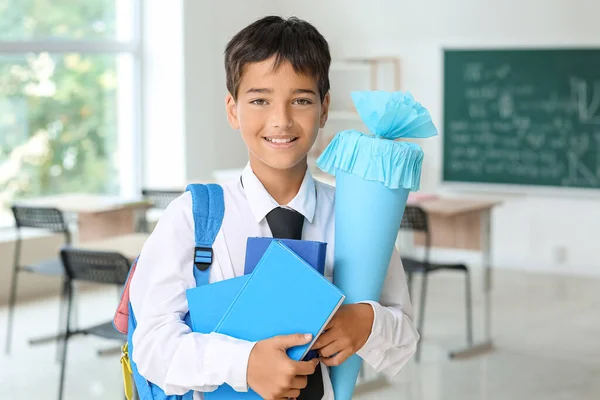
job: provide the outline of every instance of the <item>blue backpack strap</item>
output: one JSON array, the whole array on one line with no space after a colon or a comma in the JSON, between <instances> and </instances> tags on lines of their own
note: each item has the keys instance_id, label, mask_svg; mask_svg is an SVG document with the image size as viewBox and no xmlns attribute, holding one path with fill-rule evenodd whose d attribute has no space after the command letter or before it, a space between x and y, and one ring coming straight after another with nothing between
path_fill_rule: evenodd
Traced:
<instances>
[{"instance_id":1,"label":"blue backpack strap","mask_svg":"<svg viewBox=\"0 0 600 400\"><path fill-rule=\"evenodd\" d=\"M213 253L212 246L221 226L224 215L224 199L222 187L215 184L192 184L187 186L186 191L190 191L192 199L195 239L194 260L193 271L197 286L209 284L209 268L213 260ZM140 400L193 400L193 390L181 396L173 395L167 396L161 388L145 379L139 372L131 357L128 356ZM132 337L137 324L131 304L129 303L128 338L129 355L133 355L133 346ZM189 312L185 317L186 324L190 325Z\"/></svg>"},{"instance_id":2,"label":"blue backpack strap","mask_svg":"<svg viewBox=\"0 0 600 400\"><path fill-rule=\"evenodd\" d=\"M215 184L191 184L187 186L186 191L190 191L192 198L195 237L194 266L193 270L197 286L205 285L209 283L209 268L213 260L213 251L212 246L221 226L224 215L224 198L222 186Z\"/></svg>"},{"instance_id":3,"label":"blue backpack strap","mask_svg":"<svg viewBox=\"0 0 600 400\"><path fill-rule=\"evenodd\" d=\"M217 235L221 227L224 214L224 197L222 187L216 184L190 184L185 189L192 194L192 208L194 223L195 244L193 272L197 286L205 285L209 283L209 268L213 261L213 251L212 246ZM182 396L182 400L193 400L193 392L190 391ZM190 326L189 312L185 318L186 323Z\"/></svg>"}]
</instances>

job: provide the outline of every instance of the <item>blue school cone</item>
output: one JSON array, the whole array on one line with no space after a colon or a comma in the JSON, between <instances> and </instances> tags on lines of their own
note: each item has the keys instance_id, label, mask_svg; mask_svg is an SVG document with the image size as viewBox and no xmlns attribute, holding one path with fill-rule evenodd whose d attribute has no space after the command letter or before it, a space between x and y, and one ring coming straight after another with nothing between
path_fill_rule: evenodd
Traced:
<instances>
[{"instance_id":1,"label":"blue school cone","mask_svg":"<svg viewBox=\"0 0 600 400\"><path fill-rule=\"evenodd\" d=\"M351 304L366 300L378 301L380 296L409 192L406 188L389 189L382 183L374 181L367 181L355 175L340 171L336 175L336 209L334 262L335 267L334 282L347 296L346 303ZM362 362L360 356L354 355L338 367L331 370L335 399L351 399ZM347 217L354 214L352 218Z\"/></svg>"},{"instance_id":2,"label":"blue school cone","mask_svg":"<svg viewBox=\"0 0 600 400\"><path fill-rule=\"evenodd\" d=\"M434 136L437 132L426 109L414 100L410 94L375 91L375 92L352 92L354 104L364 122L374 135L367 135L351 130L338 133L317 161L318 167L336 177L334 275L334 284L344 292L347 304L368 300L379 301L384 282L409 192L419 188L423 152L417 144L393 141L398 138L422 138ZM330 368L335 400L351 400L362 363L360 357L354 355L339 366Z\"/></svg>"}]
</instances>

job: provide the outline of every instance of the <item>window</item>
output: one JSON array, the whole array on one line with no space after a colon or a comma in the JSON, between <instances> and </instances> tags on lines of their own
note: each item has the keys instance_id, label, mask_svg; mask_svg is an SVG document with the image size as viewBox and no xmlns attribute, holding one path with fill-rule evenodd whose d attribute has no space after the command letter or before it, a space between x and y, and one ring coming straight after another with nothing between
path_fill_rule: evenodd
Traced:
<instances>
[{"instance_id":1,"label":"window","mask_svg":"<svg viewBox=\"0 0 600 400\"><path fill-rule=\"evenodd\" d=\"M139 0L0 0L0 226L11 225L10 205L15 199L61 193L78 192L131 195L138 192L141 154L133 149L141 149L139 130L140 108L139 83Z\"/></svg>"}]
</instances>

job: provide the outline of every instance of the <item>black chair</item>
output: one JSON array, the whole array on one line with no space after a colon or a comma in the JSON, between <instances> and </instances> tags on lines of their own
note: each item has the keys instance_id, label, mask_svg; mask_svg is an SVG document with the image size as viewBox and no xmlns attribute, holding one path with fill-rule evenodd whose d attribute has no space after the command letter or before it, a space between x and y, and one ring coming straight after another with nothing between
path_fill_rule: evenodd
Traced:
<instances>
[{"instance_id":1,"label":"black chair","mask_svg":"<svg viewBox=\"0 0 600 400\"><path fill-rule=\"evenodd\" d=\"M142 197L153 203L152 208L165 210L169 204L183 193L182 191L170 190L142 189ZM141 219L137 230L144 232L149 232L149 229L147 217L147 213L144 213Z\"/></svg>"},{"instance_id":2,"label":"black chair","mask_svg":"<svg viewBox=\"0 0 600 400\"><path fill-rule=\"evenodd\" d=\"M82 281L123 286L126 281L129 270L130 263L125 257L118 253L82 250L66 247L59 252L68 278L67 315L65 326L65 344L63 348L59 390L59 400L63 398L67 354L68 340L75 335L93 335L98 337L120 341L123 345L127 341L127 337L115 330L111 321L83 329L72 330L70 320L73 303L73 291L75 282Z\"/></svg>"},{"instance_id":3,"label":"black chair","mask_svg":"<svg viewBox=\"0 0 600 400\"><path fill-rule=\"evenodd\" d=\"M409 293L412 298L412 282L413 274L418 273L422 273L422 284L420 305L418 321L418 329L419 333L423 338L427 285L428 275L431 273L444 270L461 272L465 274L466 325L467 337L468 346L472 345L473 338L472 327L472 305L469 270L465 264L442 264L430 262L431 235L430 234L428 220L426 212L421 207L407 205L403 217L400 229L423 233L425 237L425 255L423 260L417 260L409 257L401 256L407 279ZM420 356L421 345L419 342L415 358L418 363Z\"/></svg>"},{"instance_id":4,"label":"black chair","mask_svg":"<svg viewBox=\"0 0 600 400\"><path fill-rule=\"evenodd\" d=\"M22 228L31 228L40 229L45 231L63 234L67 245L71 243L71 235L63 215L61 211L54 208L32 207L13 205L12 210L16 224L17 239L15 244L13 268L13 272L10 286L7 331L5 347L6 354L10 353L12 341L12 328L14 316L14 309L16 301L18 278L20 272L26 272L39 274L49 276L63 276L63 282L61 294L59 324L59 330L63 325L63 320L65 313L65 308L68 284L63 265L58 258L49 259L32 265L21 265Z\"/></svg>"}]
</instances>

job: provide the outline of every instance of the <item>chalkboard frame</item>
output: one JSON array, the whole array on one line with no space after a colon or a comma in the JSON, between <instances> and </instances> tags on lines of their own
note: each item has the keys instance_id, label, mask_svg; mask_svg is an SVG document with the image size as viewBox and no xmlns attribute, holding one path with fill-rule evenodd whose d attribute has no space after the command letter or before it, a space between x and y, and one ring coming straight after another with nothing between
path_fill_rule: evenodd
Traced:
<instances>
[{"instance_id":1,"label":"chalkboard frame","mask_svg":"<svg viewBox=\"0 0 600 400\"><path fill-rule=\"evenodd\" d=\"M514 44L504 45L500 44L486 45L442 45L440 54L441 60L440 110L441 118L440 124L441 134L441 160L438 179L443 190L512 196L533 195L559 197L600 198L600 187L583 187L548 185L539 185L485 182L472 182L446 179L444 171L445 165L445 147L446 109L445 105L446 91L446 56L448 52L475 51L486 52L509 51L566 51L573 50L600 51L600 47L596 45L569 45L559 46L543 43L545 44Z\"/></svg>"}]
</instances>

